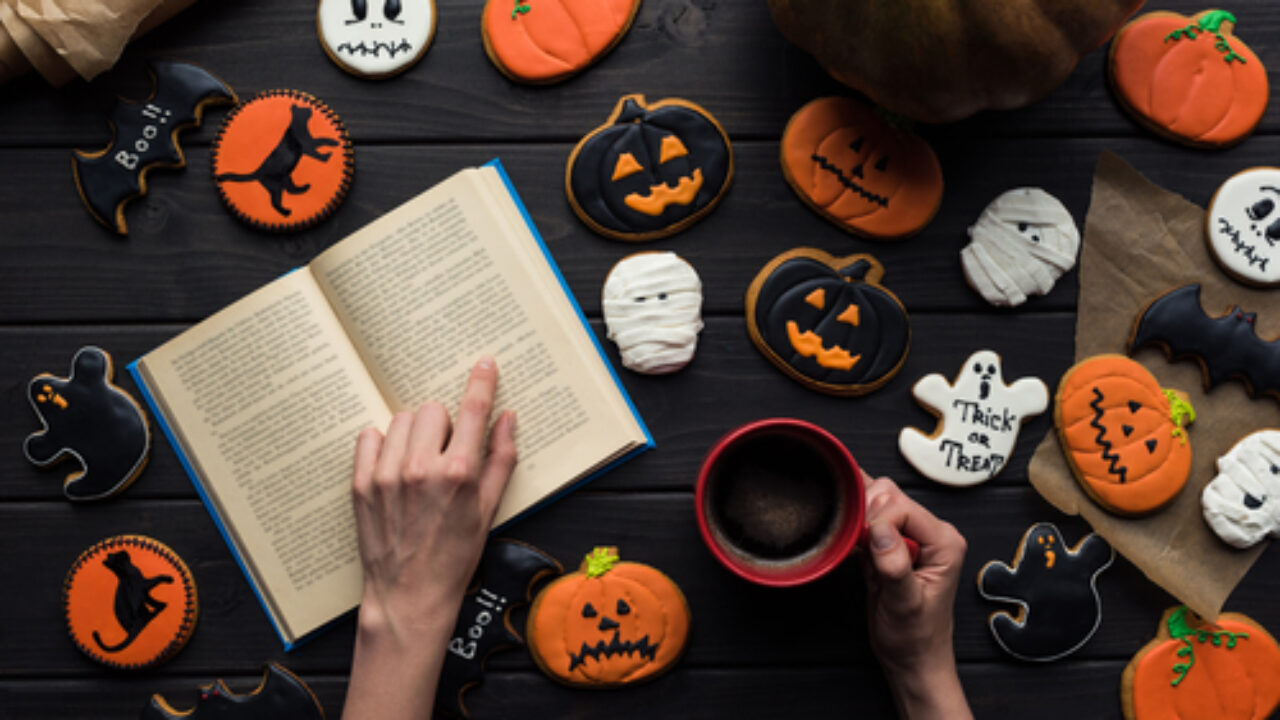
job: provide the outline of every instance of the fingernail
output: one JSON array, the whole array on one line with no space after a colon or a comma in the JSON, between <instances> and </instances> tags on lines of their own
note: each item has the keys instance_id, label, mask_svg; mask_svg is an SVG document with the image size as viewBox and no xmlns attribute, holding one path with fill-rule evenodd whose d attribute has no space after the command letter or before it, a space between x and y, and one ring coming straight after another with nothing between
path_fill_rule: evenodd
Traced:
<instances>
[{"instance_id":1,"label":"fingernail","mask_svg":"<svg viewBox=\"0 0 1280 720\"><path fill-rule=\"evenodd\" d=\"M884 493L880 493L870 498L867 504L868 515L872 514L880 509L888 502L889 498L888 494Z\"/></svg>"},{"instance_id":2,"label":"fingernail","mask_svg":"<svg viewBox=\"0 0 1280 720\"><path fill-rule=\"evenodd\" d=\"M499 423L501 424L501 430L508 432L514 432L516 423L516 416L515 411L508 410L503 413L499 419Z\"/></svg>"},{"instance_id":3,"label":"fingernail","mask_svg":"<svg viewBox=\"0 0 1280 720\"><path fill-rule=\"evenodd\" d=\"M869 536L872 549L879 551L884 551L892 548L897 541L897 534L895 530L886 523L875 523L869 526Z\"/></svg>"},{"instance_id":4,"label":"fingernail","mask_svg":"<svg viewBox=\"0 0 1280 720\"><path fill-rule=\"evenodd\" d=\"M476 367L487 370L494 368L494 359L489 355L484 355L476 362Z\"/></svg>"}]
</instances>

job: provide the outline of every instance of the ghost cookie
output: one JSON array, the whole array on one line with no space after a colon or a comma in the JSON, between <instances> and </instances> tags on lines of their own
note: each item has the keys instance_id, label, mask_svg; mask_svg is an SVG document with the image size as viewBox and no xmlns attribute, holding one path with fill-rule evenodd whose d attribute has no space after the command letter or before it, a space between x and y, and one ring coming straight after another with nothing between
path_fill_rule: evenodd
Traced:
<instances>
[{"instance_id":1,"label":"ghost cookie","mask_svg":"<svg viewBox=\"0 0 1280 720\"><path fill-rule=\"evenodd\" d=\"M436 25L435 0L319 0L316 13L316 22L320 42L326 53L340 68L354 75L372 78L390 77L403 72L415 64L426 51L433 38Z\"/></svg>"},{"instance_id":2,"label":"ghost cookie","mask_svg":"<svg viewBox=\"0 0 1280 720\"><path fill-rule=\"evenodd\" d=\"M949 383L941 374L926 375L913 386L913 393L917 400L939 418L938 426L930 436L914 428L903 428L898 437L899 451L920 473L940 483L956 486L972 486L995 476L1005 465L1013 449L1023 421L1028 417L1043 412L1048 404L1048 387L1039 378L1023 378L1006 385L1001 375L1001 356L987 349L973 353L966 361L954 382Z\"/></svg>"},{"instance_id":3,"label":"ghost cookie","mask_svg":"<svg viewBox=\"0 0 1280 720\"><path fill-rule=\"evenodd\" d=\"M48 374L37 375L28 383L28 398L44 429L28 436L24 443L24 454L30 462L43 468L68 457L74 457L82 467L66 476L63 489L67 498L73 500L94 500L108 497L121 491L135 480L147 463L150 440L148 424L141 408L135 400L112 382L113 368L110 356L98 347L88 346L79 350L73 358L71 376L65 379Z\"/></svg>"},{"instance_id":4,"label":"ghost cookie","mask_svg":"<svg viewBox=\"0 0 1280 720\"><path fill-rule=\"evenodd\" d=\"M488 0L483 11L481 26L484 47L490 59L502 73L512 80L534 84L550 84L566 79L584 70L606 54L621 41L631 26L641 4L640 0Z\"/></svg>"},{"instance_id":5,"label":"ghost cookie","mask_svg":"<svg viewBox=\"0 0 1280 720\"><path fill-rule=\"evenodd\" d=\"M1018 306L1031 295L1046 295L1060 276L1074 267L1080 242L1079 232L1069 212L1055 197L1038 188L1023 187L1007 191L991 202L968 232L972 242L961 250L961 263L967 282L990 304L998 306Z\"/></svg>"},{"instance_id":6,"label":"ghost cookie","mask_svg":"<svg viewBox=\"0 0 1280 720\"><path fill-rule=\"evenodd\" d=\"M683 368L693 357L702 323L700 314L702 299L700 278L690 264L672 252L644 252L625 257L614 266L607 277L603 289L603 311L608 338L618 344L623 366L645 374L667 374Z\"/></svg>"},{"instance_id":7,"label":"ghost cookie","mask_svg":"<svg viewBox=\"0 0 1280 720\"><path fill-rule=\"evenodd\" d=\"M997 643L1012 656L1026 661L1050 661L1060 659L1078 650L1093 636L1101 621L1101 601L1096 588L1097 576L1114 561L1114 550L1099 536L1090 532L1074 548L1068 548L1060 531L1052 523L1037 523L1025 533L1011 567L1000 561L990 561L983 566L978 575L979 592L988 600L1018 604L1019 608L1016 617L1003 609L989 615L989 626Z\"/></svg>"},{"instance_id":8,"label":"ghost cookie","mask_svg":"<svg viewBox=\"0 0 1280 720\"><path fill-rule=\"evenodd\" d=\"M1225 272L1235 279L1246 284L1267 287L1280 285L1280 212L1275 212L1280 200L1280 168L1255 167L1232 176L1217 190L1210 203L1205 217L1207 242L1211 254Z\"/></svg>"},{"instance_id":9,"label":"ghost cookie","mask_svg":"<svg viewBox=\"0 0 1280 720\"><path fill-rule=\"evenodd\" d=\"M1263 429L1246 436L1217 460L1218 473L1205 487L1200 497L1205 521L1222 540L1237 548L1247 548L1267 537L1280 537L1280 429Z\"/></svg>"},{"instance_id":10,"label":"ghost cookie","mask_svg":"<svg viewBox=\"0 0 1280 720\"><path fill-rule=\"evenodd\" d=\"M241 693L235 692L222 680L200 686L198 700L193 707L181 710L176 708L160 694L154 694L140 715L138 720L211 720L220 719L243 720L324 720L323 708L311 689L296 675L279 664L272 662L264 668L263 676L255 689Z\"/></svg>"}]
</instances>

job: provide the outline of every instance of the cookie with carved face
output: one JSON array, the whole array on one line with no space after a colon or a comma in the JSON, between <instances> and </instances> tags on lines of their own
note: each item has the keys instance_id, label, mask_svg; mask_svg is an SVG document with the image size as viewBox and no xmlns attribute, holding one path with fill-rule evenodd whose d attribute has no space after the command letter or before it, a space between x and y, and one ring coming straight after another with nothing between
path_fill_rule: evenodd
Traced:
<instances>
[{"instance_id":1,"label":"cookie with carved face","mask_svg":"<svg viewBox=\"0 0 1280 720\"><path fill-rule=\"evenodd\" d=\"M1223 541L1238 548L1247 548L1268 537L1280 537L1280 430L1264 429L1245 436L1217 460L1218 473L1205 487L1201 496L1202 508L1206 522Z\"/></svg>"},{"instance_id":2,"label":"cookie with carved face","mask_svg":"<svg viewBox=\"0 0 1280 720\"><path fill-rule=\"evenodd\" d=\"M373 78L389 77L403 72L415 64L427 50L433 38L436 25L435 0L321 0L317 5L316 19L319 38L326 53L342 69L354 75Z\"/></svg>"},{"instance_id":3,"label":"cookie with carved face","mask_svg":"<svg viewBox=\"0 0 1280 720\"><path fill-rule=\"evenodd\" d=\"M1280 168L1255 167L1232 176L1216 191L1206 214L1206 237L1210 253L1227 274L1245 284L1270 287L1280 285Z\"/></svg>"}]
</instances>

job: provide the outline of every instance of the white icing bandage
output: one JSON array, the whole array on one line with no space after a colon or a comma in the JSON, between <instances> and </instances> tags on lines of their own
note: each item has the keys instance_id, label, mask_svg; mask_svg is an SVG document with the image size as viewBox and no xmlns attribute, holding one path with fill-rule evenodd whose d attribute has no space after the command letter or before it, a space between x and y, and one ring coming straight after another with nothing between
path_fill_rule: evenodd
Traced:
<instances>
[{"instance_id":1,"label":"white icing bandage","mask_svg":"<svg viewBox=\"0 0 1280 720\"><path fill-rule=\"evenodd\" d=\"M1244 171L1229 178L1216 192L1206 213L1206 230L1209 249L1228 274L1247 283L1270 286L1280 284L1280 210L1280 168L1259 167Z\"/></svg>"},{"instance_id":2,"label":"white icing bandage","mask_svg":"<svg viewBox=\"0 0 1280 720\"><path fill-rule=\"evenodd\" d=\"M1025 302L1028 296L1047 294L1058 278L1074 266L1080 242L1079 233L1070 214L1060 201L1039 188L1017 188L1004 193L991 202L969 231L971 243L961 250L962 266L969 284L991 304L999 306L1015 306Z\"/></svg>"},{"instance_id":3,"label":"white icing bandage","mask_svg":"<svg viewBox=\"0 0 1280 720\"><path fill-rule=\"evenodd\" d=\"M1205 520L1218 536L1230 545L1240 548L1250 547L1267 536L1280 537L1280 430L1267 429L1255 432L1243 438L1217 460L1218 475L1204 488L1201 499Z\"/></svg>"},{"instance_id":4,"label":"white icing bandage","mask_svg":"<svg viewBox=\"0 0 1280 720\"><path fill-rule=\"evenodd\" d=\"M623 365L632 370L647 374L664 374L679 370L691 360L696 349L698 334L703 326L700 315L702 300L700 279L692 266L673 252L643 252L626 257L615 266L606 279L603 290L603 311L608 338L618 344Z\"/></svg>"},{"instance_id":5,"label":"white icing bandage","mask_svg":"<svg viewBox=\"0 0 1280 720\"><path fill-rule=\"evenodd\" d=\"M329 56L345 70L359 76L386 77L402 72L415 63L424 54L434 35L436 16L434 0L369 0L365 3L348 0L320 0L317 9L317 26L320 40Z\"/></svg>"}]
</instances>

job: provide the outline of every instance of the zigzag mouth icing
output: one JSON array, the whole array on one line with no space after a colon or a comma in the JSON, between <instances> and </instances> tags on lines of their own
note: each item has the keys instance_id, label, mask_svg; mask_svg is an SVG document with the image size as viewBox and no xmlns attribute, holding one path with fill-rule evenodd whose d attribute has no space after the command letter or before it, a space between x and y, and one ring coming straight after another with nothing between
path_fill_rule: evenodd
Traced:
<instances>
[{"instance_id":1,"label":"zigzag mouth icing","mask_svg":"<svg viewBox=\"0 0 1280 720\"><path fill-rule=\"evenodd\" d=\"M823 169L835 175L839 182L849 190L856 193L868 201L886 208L888 204L888 198L869 191L864 188L842 172L839 167L829 162L827 158L814 152L810 158ZM855 170L855 173L861 176L861 170Z\"/></svg>"},{"instance_id":2,"label":"zigzag mouth icing","mask_svg":"<svg viewBox=\"0 0 1280 720\"><path fill-rule=\"evenodd\" d=\"M633 191L624 198L624 203L633 210L651 216L658 216L670 205L688 205L694 201L703 184L704 179L700 168L695 168L691 175L680 177L674 187L665 182L651 186L648 196Z\"/></svg>"},{"instance_id":3,"label":"zigzag mouth icing","mask_svg":"<svg viewBox=\"0 0 1280 720\"><path fill-rule=\"evenodd\" d=\"M579 653L570 653L570 661L569 671L571 672L584 662L589 657L599 661L623 654L629 656L636 653L650 661L654 661L659 643L650 644L648 634L636 641L620 641L619 631L615 631L612 639L608 644L602 640L591 646L584 642Z\"/></svg>"},{"instance_id":4,"label":"zigzag mouth icing","mask_svg":"<svg viewBox=\"0 0 1280 720\"><path fill-rule=\"evenodd\" d=\"M391 42L377 41L367 45L364 41L354 45L349 42L343 42L336 47L337 52L345 52L353 56L358 55L365 57L372 56L376 57L380 56L381 51L385 49L389 58L394 59L398 53L411 51L412 47L406 39L402 39L397 42Z\"/></svg>"},{"instance_id":5,"label":"zigzag mouth icing","mask_svg":"<svg viewBox=\"0 0 1280 720\"><path fill-rule=\"evenodd\" d=\"M1088 404L1096 411L1094 417L1090 422L1090 426L1095 428L1099 431L1094 441L1102 448L1101 456L1103 460L1109 461L1108 472L1118 477L1121 484L1126 482L1127 467L1116 468L1120 460L1119 455L1112 452L1112 442L1103 439L1106 431L1099 421L1103 415L1104 411L1099 404L1104 398L1100 390L1095 387L1091 388L1096 398Z\"/></svg>"}]
</instances>

